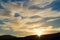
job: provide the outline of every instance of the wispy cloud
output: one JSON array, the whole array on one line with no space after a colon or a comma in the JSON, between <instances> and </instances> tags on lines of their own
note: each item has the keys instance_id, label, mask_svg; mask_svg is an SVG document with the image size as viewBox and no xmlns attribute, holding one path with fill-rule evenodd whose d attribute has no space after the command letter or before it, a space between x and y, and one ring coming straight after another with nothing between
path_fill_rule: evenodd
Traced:
<instances>
[{"instance_id":1,"label":"wispy cloud","mask_svg":"<svg viewBox=\"0 0 60 40\"><path fill-rule=\"evenodd\" d=\"M0 33L4 33L4 34L7 34L8 33L8 34L15 35L15 36L20 35L20 36L33 35L33 32L32 31L33 29L44 29L45 28L46 31L45 32L46 32L46 34L49 34L50 33L60 32L60 12L54 11L52 10L53 8L50 6L50 4L54 2L54 0L46 0L44 1L44 0L28 0L28 1L26 0L26 1L19 1L19 2L2 3L1 5L5 8L0 10L0 20L2 21L0 22L1 25L0 26L1 28L0 29L1 29ZM20 16L15 17L16 13ZM27 2L29 3L27 4ZM4 23L3 25L2 23ZM48 31L46 29L48 29ZM46 7L48 7L46 8ZM5 33L5 32L7 32ZM28 33L26 34L26 33ZM48 6L49 5L49 6ZM50 7L49 6L50 6ZM55 6L54 6L55 7ZM49 7L49 8L48 8ZM16 33L16 34L15 34ZM28 34L29 33L29 34Z\"/></svg>"}]
</instances>

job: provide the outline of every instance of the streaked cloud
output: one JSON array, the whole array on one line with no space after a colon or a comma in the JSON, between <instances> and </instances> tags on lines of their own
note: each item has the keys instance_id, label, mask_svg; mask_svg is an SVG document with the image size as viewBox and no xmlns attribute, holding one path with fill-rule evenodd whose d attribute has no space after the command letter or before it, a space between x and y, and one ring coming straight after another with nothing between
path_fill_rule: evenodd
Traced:
<instances>
[{"instance_id":1,"label":"streaked cloud","mask_svg":"<svg viewBox=\"0 0 60 40\"><path fill-rule=\"evenodd\" d=\"M44 30L47 30L44 33L49 34L50 33L60 32L60 12L59 12L55 10L53 11L52 9L53 9L53 7L51 7L51 5L53 2L57 2L53 0L26 0L26 1L25 0L24 1L19 1L19 2L17 1L17 2L10 2L10 3L6 3L5 2L1 4L3 6L4 9L2 9L0 10L0 27L2 27L0 28L1 31L0 31L0 35L2 33L2 34L9 34L9 35L20 36L21 37L21 36L33 35L34 33L32 32L33 31L33 29L44 29ZM3 25L2 23L4 23ZM54 7L56 7L54 6ZM54 4L55 5L55 4ZM27 34L26 34L27 33Z\"/></svg>"}]
</instances>

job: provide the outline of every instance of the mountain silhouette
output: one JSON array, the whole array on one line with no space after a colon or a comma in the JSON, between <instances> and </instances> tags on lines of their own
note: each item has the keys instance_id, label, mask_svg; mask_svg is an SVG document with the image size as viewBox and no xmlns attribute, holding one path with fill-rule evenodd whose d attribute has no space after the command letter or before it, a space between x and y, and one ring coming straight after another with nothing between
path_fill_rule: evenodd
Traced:
<instances>
[{"instance_id":1,"label":"mountain silhouette","mask_svg":"<svg viewBox=\"0 0 60 40\"><path fill-rule=\"evenodd\" d=\"M9 35L6 35L0 36L0 40L60 40L60 33L55 33L53 34L43 35L39 37L37 35L33 35L25 37L17 37Z\"/></svg>"}]
</instances>

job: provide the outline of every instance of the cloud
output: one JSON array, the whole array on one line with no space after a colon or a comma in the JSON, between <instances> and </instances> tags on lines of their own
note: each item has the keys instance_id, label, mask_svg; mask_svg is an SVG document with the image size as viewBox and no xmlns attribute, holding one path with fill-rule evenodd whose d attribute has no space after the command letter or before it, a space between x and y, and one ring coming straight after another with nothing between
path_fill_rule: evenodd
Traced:
<instances>
[{"instance_id":1,"label":"cloud","mask_svg":"<svg viewBox=\"0 0 60 40\"><path fill-rule=\"evenodd\" d=\"M10 12L6 10L1 9L0 12L0 17L5 16L5 17L9 17L10 16Z\"/></svg>"},{"instance_id":2,"label":"cloud","mask_svg":"<svg viewBox=\"0 0 60 40\"><path fill-rule=\"evenodd\" d=\"M47 30L45 32L46 34L49 33L47 34L52 33L59 32L60 30L59 31L60 27L60 12L55 11L51 10L54 9L52 7L48 8L44 8L49 6L46 5L50 5L50 4L55 1L52 0L44 0L46 1L42 0L27 0L29 1L25 0L27 1L20 1L18 4L18 2L4 3L0 4L5 8L3 9L1 9L0 12L0 21L1 19L0 23L0 25L1 23L0 28L1 26L0 31L1 29L0 33L8 34L18 36L20 35L21 36L33 35L35 33L32 32L34 28L35 29L40 29L38 30L42 29ZM14 16L18 15L17 16L17 17ZM28 1L28 5L27 3ZM29 9L30 8L32 9ZM42 11L42 9L43 9L43 10ZM17 13L17 14L16 15L16 13ZM5 24L2 24L3 23ZM27 34L26 35L26 33L27 33Z\"/></svg>"},{"instance_id":3,"label":"cloud","mask_svg":"<svg viewBox=\"0 0 60 40\"><path fill-rule=\"evenodd\" d=\"M54 11L60 11L60 10L59 6L60 7L59 3L60 5L60 0L56 0L54 1L49 5L52 9Z\"/></svg>"},{"instance_id":4,"label":"cloud","mask_svg":"<svg viewBox=\"0 0 60 40\"><path fill-rule=\"evenodd\" d=\"M47 5L51 3L53 0L31 0L30 3L30 5L34 5L41 6L42 7Z\"/></svg>"}]
</instances>

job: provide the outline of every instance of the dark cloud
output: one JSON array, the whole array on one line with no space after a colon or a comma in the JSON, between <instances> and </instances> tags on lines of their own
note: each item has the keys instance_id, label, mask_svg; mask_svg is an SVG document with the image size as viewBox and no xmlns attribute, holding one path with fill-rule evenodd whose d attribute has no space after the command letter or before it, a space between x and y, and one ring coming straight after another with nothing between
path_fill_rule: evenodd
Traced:
<instances>
[{"instance_id":1,"label":"dark cloud","mask_svg":"<svg viewBox=\"0 0 60 40\"><path fill-rule=\"evenodd\" d=\"M35 16L31 16L30 19L39 18L41 17L37 15L33 15Z\"/></svg>"},{"instance_id":2,"label":"dark cloud","mask_svg":"<svg viewBox=\"0 0 60 40\"><path fill-rule=\"evenodd\" d=\"M4 9L2 5L0 3L0 9Z\"/></svg>"},{"instance_id":3,"label":"dark cloud","mask_svg":"<svg viewBox=\"0 0 60 40\"><path fill-rule=\"evenodd\" d=\"M0 19L0 24L4 24L5 23L1 20Z\"/></svg>"},{"instance_id":4,"label":"dark cloud","mask_svg":"<svg viewBox=\"0 0 60 40\"><path fill-rule=\"evenodd\" d=\"M9 22L11 20L8 18L6 18L1 21L5 22Z\"/></svg>"},{"instance_id":5,"label":"dark cloud","mask_svg":"<svg viewBox=\"0 0 60 40\"><path fill-rule=\"evenodd\" d=\"M0 12L0 16L7 16L5 17L10 16L11 16L10 13L11 12L5 9L1 9Z\"/></svg>"},{"instance_id":6,"label":"dark cloud","mask_svg":"<svg viewBox=\"0 0 60 40\"><path fill-rule=\"evenodd\" d=\"M60 27L60 19L57 19L57 20L49 22L46 24L56 27Z\"/></svg>"},{"instance_id":7,"label":"dark cloud","mask_svg":"<svg viewBox=\"0 0 60 40\"><path fill-rule=\"evenodd\" d=\"M33 9L38 10L43 10L49 8L51 6L48 6L42 7L37 5L33 5L28 8L32 10L32 9L35 10Z\"/></svg>"},{"instance_id":8,"label":"dark cloud","mask_svg":"<svg viewBox=\"0 0 60 40\"><path fill-rule=\"evenodd\" d=\"M60 16L56 17L49 17L43 18L43 19L39 21L44 22L45 22L51 19L53 19L60 18Z\"/></svg>"},{"instance_id":9,"label":"dark cloud","mask_svg":"<svg viewBox=\"0 0 60 40\"><path fill-rule=\"evenodd\" d=\"M41 8L35 5L36 6L30 6L29 9L36 9L40 10Z\"/></svg>"},{"instance_id":10,"label":"dark cloud","mask_svg":"<svg viewBox=\"0 0 60 40\"><path fill-rule=\"evenodd\" d=\"M43 10L48 8L52 8L53 11L60 11L60 0L54 0L53 2L48 5L46 5L46 6L42 8L39 6L34 5L28 8L31 9L35 9L42 10L43 8Z\"/></svg>"},{"instance_id":11,"label":"dark cloud","mask_svg":"<svg viewBox=\"0 0 60 40\"><path fill-rule=\"evenodd\" d=\"M44 23L49 20L51 19L55 19L53 18L47 17L49 18L42 18L42 20L40 20L33 22L27 22L26 24L30 25L31 24L43 23Z\"/></svg>"},{"instance_id":12,"label":"dark cloud","mask_svg":"<svg viewBox=\"0 0 60 40\"><path fill-rule=\"evenodd\" d=\"M19 17L21 15L19 13L15 13L14 17Z\"/></svg>"},{"instance_id":13,"label":"dark cloud","mask_svg":"<svg viewBox=\"0 0 60 40\"><path fill-rule=\"evenodd\" d=\"M56 27L56 28L59 28L60 27L60 18L58 18L57 17L52 19L56 19L57 20L49 21L49 22L47 22L48 20L46 20L46 21L44 20L44 24L43 25L41 25L43 27L45 26L45 27L48 27L48 26L53 26L54 28ZM57 19L56 18L57 18ZM49 19L50 20L50 19Z\"/></svg>"}]
</instances>

